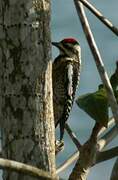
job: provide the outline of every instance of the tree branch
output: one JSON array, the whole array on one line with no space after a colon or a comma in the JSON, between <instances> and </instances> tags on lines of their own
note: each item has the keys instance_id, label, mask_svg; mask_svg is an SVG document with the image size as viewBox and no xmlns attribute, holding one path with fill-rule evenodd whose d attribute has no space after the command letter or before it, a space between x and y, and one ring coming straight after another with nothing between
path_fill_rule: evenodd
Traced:
<instances>
[{"instance_id":1,"label":"tree branch","mask_svg":"<svg viewBox=\"0 0 118 180\"><path fill-rule=\"evenodd\" d=\"M71 174L70 175L69 180L75 180L73 179L82 180L86 180L87 178L88 173L90 169L91 166L92 168L92 163L93 165L96 159L96 144L97 142L91 140L93 139L88 139L90 140L88 141L81 147L80 151L79 158L76 163Z\"/></svg>"},{"instance_id":2,"label":"tree branch","mask_svg":"<svg viewBox=\"0 0 118 180\"><path fill-rule=\"evenodd\" d=\"M113 91L107 74L104 68L104 65L100 54L96 44L92 33L86 16L84 10L83 5L78 1L74 0L75 5L80 19L81 23L87 39L89 45L95 61L99 73L107 92L109 103L111 106L112 111L116 122L117 125L118 123L118 107ZM94 163L96 159L97 150L96 145L97 147L97 136L99 132L100 129L97 124L97 128L96 125L93 130L92 134L90 138L80 149L80 153L79 158L76 163L71 174L70 175L69 179L72 180L72 179L85 180L90 169ZM94 136L95 133L95 138Z\"/></svg>"},{"instance_id":3,"label":"tree branch","mask_svg":"<svg viewBox=\"0 0 118 180\"><path fill-rule=\"evenodd\" d=\"M8 160L6 159L0 158L0 167L1 169L5 169L18 172L21 173L33 176L33 177L37 177L38 179L38 177L48 179L52 179L51 175L47 172L45 171L32 166L24 164L24 163L17 162L12 160Z\"/></svg>"},{"instance_id":4,"label":"tree branch","mask_svg":"<svg viewBox=\"0 0 118 180\"><path fill-rule=\"evenodd\" d=\"M101 137L97 144L97 150L100 151L109 143L118 135L117 128L115 125L114 127L109 130L105 135Z\"/></svg>"},{"instance_id":5,"label":"tree branch","mask_svg":"<svg viewBox=\"0 0 118 180\"><path fill-rule=\"evenodd\" d=\"M79 158L79 151L77 151L71 155L66 161L63 161L65 162L58 167L56 172L59 173L63 171L67 168ZM112 136L112 132L114 134L116 134L117 131L116 130L115 131L113 127L109 132L102 137L101 138L101 139L106 138L109 136L110 136L110 133ZM114 119L112 117L108 124L108 128L109 127L114 123ZM104 132L105 129L106 131L106 128L102 128L98 134L98 135L102 135L100 134ZM100 154L102 153L102 152L98 152L101 153L97 155L99 156L97 158L98 160L100 155L101 156ZM100 140L101 141L100 139L98 142L98 144ZM114 131L116 132L113 132ZM115 138L115 135L114 136Z\"/></svg>"},{"instance_id":6,"label":"tree branch","mask_svg":"<svg viewBox=\"0 0 118 180\"><path fill-rule=\"evenodd\" d=\"M75 1L79 1L89 9L95 16L109 28L114 34L118 36L118 28L113 25L107 18L103 16L101 12L92 5L91 3L86 0L77 0Z\"/></svg>"},{"instance_id":7,"label":"tree branch","mask_svg":"<svg viewBox=\"0 0 118 180\"><path fill-rule=\"evenodd\" d=\"M56 172L57 174L63 171L67 168L69 167L67 166L70 166L74 161L78 159L79 155L79 151L77 151L71 155L66 161L63 161L65 162L58 167Z\"/></svg>"},{"instance_id":8,"label":"tree branch","mask_svg":"<svg viewBox=\"0 0 118 180\"><path fill-rule=\"evenodd\" d=\"M65 127L66 130L73 142L76 146L78 149L82 146L81 145L77 138L75 134L71 129L69 125L68 125L66 122Z\"/></svg>"},{"instance_id":9,"label":"tree branch","mask_svg":"<svg viewBox=\"0 0 118 180\"><path fill-rule=\"evenodd\" d=\"M115 123L115 121L113 117L112 116L109 120L107 129L106 127L101 127L103 128L99 131L98 136L100 136L102 134L108 129Z\"/></svg>"},{"instance_id":10,"label":"tree branch","mask_svg":"<svg viewBox=\"0 0 118 180\"><path fill-rule=\"evenodd\" d=\"M93 141L97 142L97 138L99 133L101 130L103 126L100 126L102 125L96 122L92 130L92 131L91 135L89 139L91 140L89 141Z\"/></svg>"},{"instance_id":11,"label":"tree branch","mask_svg":"<svg viewBox=\"0 0 118 180\"><path fill-rule=\"evenodd\" d=\"M112 171L110 180L117 180L118 178L118 157L113 167L113 170Z\"/></svg>"},{"instance_id":12,"label":"tree branch","mask_svg":"<svg viewBox=\"0 0 118 180\"><path fill-rule=\"evenodd\" d=\"M80 152L79 157L71 174L69 178L70 180L72 179L85 180L87 177L88 171L89 173L90 168L95 161L96 161L97 147L96 149L97 145L97 138L98 134L102 127L100 124L96 123L95 124L95 125L93 129L90 137L86 143L80 148Z\"/></svg>"},{"instance_id":13,"label":"tree branch","mask_svg":"<svg viewBox=\"0 0 118 180\"><path fill-rule=\"evenodd\" d=\"M90 28L90 26L87 19L83 6L79 1L75 0L74 1L74 3L76 7L77 11L79 17L85 34L89 45L93 56L98 70L99 74L104 85L105 86L108 97L109 103L111 107L112 112L116 123L118 124L118 106L112 89L107 73L105 70L103 62L99 51L97 47L96 43L94 39L94 37Z\"/></svg>"},{"instance_id":14,"label":"tree branch","mask_svg":"<svg viewBox=\"0 0 118 180\"><path fill-rule=\"evenodd\" d=\"M101 152L99 152L97 157L96 162L95 164L108 160L113 158L117 156L118 156L118 146L116 147L114 147L108 150Z\"/></svg>"}]
</instances>

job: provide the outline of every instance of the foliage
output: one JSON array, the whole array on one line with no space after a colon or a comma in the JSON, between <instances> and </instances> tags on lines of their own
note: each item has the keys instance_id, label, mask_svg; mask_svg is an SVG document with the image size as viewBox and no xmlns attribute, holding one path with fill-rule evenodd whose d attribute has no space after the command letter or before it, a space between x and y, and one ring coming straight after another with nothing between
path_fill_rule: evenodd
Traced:
<instances>
[{"instance_id":1,"label":"foliage","mask_svg":"<svg viewBox=\"0 0 118 180\"><path fill-rule=\"evenodd\" d=\"M97 122L103 126L107 127L109 117L108 115L108 111L109 105L106 90L102 83L100 84L97 91L92 93L89 93L79 96L76 101L77 105L83 110L91 117ZM117 89L118 83L118 62L116 62L116 69L115 71L110 78L110 81L115 94L117 101L118 99L118 93Z\"/></svg>"}]
</instances>

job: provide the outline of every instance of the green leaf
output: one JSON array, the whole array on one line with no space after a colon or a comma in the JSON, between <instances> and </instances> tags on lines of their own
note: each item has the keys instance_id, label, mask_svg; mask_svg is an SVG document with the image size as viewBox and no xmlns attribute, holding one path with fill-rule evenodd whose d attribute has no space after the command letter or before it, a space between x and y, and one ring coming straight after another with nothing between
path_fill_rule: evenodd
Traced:
<instances>
[{"instance_id":1,"label":"green leaf","mask_svg":"<svg viewBox=\"0 0 118 180\"><path fill-rule=\"evenodd\" d=\"M85 94L81 96L80 95L76 101L77 105L91 117L97 122L101 124L106 127L107 127L108 121L108 109L109 107L108 100L105 88L104 88L103 84L100 84L98 87L98 91L91 93ZM115 71L110 78L110 80L116 99L118 104L118 89L117 91L118 83L118 61L116 61L116 67Z\"/></svg>"},{"instance_id":2,"label":"green leaf","mask_svg":"<svg viewBox=\"0 0 118 180\"><path fill-rule=\"evenodd\" d=\"M91 117L97 122L106 127L107 127L108 119L108 101L106 93L106 90L102 87L100 88L99 89L99 90L93 93L89 93L78 97L78 99L76 101L77 105L83 110Z\"/></svg>"}]
</instances>

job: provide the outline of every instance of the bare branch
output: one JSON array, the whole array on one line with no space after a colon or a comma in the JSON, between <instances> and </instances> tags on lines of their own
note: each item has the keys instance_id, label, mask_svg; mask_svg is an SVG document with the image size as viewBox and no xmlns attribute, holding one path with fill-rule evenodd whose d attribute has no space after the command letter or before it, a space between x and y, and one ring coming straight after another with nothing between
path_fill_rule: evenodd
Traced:
<instances>
[{"instance_id":1,"label":"bare branch","mask_svg":"<svg viewBox=\"0 0 118 180\"><path fill-rule=\"evenodd\" d=\"M79 158L79 151L77 151L71 155L65 162L58 167L56 172L59 173L63 171L67 168ZM108 144L108 140L106 143L106 141L108 138L110 143L110 139L112 140L115 136L116 138L117 132L116 127L113 128L107 133L102 137L101 138L98 142L98 144L99 144L103 143L104 146L103 147ZM100 160L100 162L104 160L101 160L102 156L102 153L104 152L99 152L97 156L98 156L97 158L97 162L98 164ZM111 123L114 123L114 119L112 118L110 122L109 120L109 126L113 124ZM113 157L116 156L114 151L116 150L114 148L113 150ZM110 150L108 150L109 152L107 153L106 157L108 155L109 157L108 158L110 159L110 155L108 153L110 153L110 151ZM102 131L99 132L103 132L104 128ZM112 138L109 137L112 136ZM103 142L101 141L104 141L104 144ZM111 150L112 151L112 148Z\"/></svg>"},{"instance_id":2,"label":"bare branch","mask_svg":"<svg viewBox=\"0 0 118 180\"><path fill-rule=\"evenodd\" d=\"M95 125L93 129L90 137L86 143L82 146L81 145L79 157L71 174L69 178L70 180L73 179L83 180L87 178L87 175L89 171L91 166L93 165L96 160L97 148L96 149L97 145L97 138L98 134L102 127L99 123L95 123Z\"/></svg>"},{"instance_id":3,"label":"bare branch","mask_svg":"<svg viewBox=\"0 0 118 180\"><path fill-rule=\"evenodd\" d=\"M36 177L42 177L46 179L52 179L51 175L47 172L45 171L32 166L24 164L24 163L17 162L12 160L8 160L6 159L0 158L0 167L1 169L5 169L18 172L21 173L22 173Z\"/></svg>"},{"instance_id":4,"label":"bare branch","mask_svg":"<svg viewBox=\"0 0 118 180\"><path fill-rule=\"evenodd\" d=\"M56 173L57 171L57 174L63 171L67 168L69 167L67 166L70 166L74 161L78 159L79 155L79 151L77 151L72 155L65 161L64 162L63 164L62 164L58 167Z\"/></svg>"},{"instance_id":5,"label":"bare branch","mask_svg":"<svg viewBox=\"0 0 118 180\"><path fill-rule=\"evenodd\" d=\"M117 180L118 178L118 157L114 165L111 176L110 180Z\"/></svg>"},{"instance_id":6,"label":"bare branch","mask_svg":"<svg viewBox=\"0 0 118 180\"><path fill-rule=\"evenodd\" d=\"M59 173L63 171L67 168L69 167L67 166L69 166L76 161L79 157L79 151L77 151L71 155L66 161L63 161L65 162L58 167L56 172ZM112 118L109 120L108 127L109 127L113 125L114 123L114 118ZM100 136L105 130L106 132L106 128L103 127L99 132L98 135Z\"/></svg>"},{"instance_id":7,"label":"bare branch","mask_svg":"<svg viewBox=\"0 0 118 180\"><path fill-rule=\"evenodd\" d=\"M82 146L81 145L73 131L72 131L70 127L66 122L65 127L66 130L73 142L76 146L78 149Z\"/></svg>"},{"instance_id":8,"label":"bare branch","mask_svg":"<svg viewBox=\"0 0 118 180\"><path fill-rule=\"evenodd\" d=\"M108 97L109 103L111 107L114 118L116 123L118 124L118 106L112 89L107 73L105 70L104 66L100 53L98 49L95 41L91 30L85 13L83 6L79 1L75 0L74 1L77 11L78 14L83 28L85 34L89 45L93 56L99 73L102 81L106 89L106 90Z\"/></svg>"},{"instance_id":9,"label":"bare branch","mask_svg":"<svg viewBox=\"0 0 118 180\"><path fill-rule=\"evenodd\" d=\"M117 128L115 125L114 127L109 130L105 135L101 137L97 144L98 148L97 146L98 151L100 151L109 143L118 135Z\"/></svg>"},{"instance_id":10,"label":"bare branch","mask_svg":"<svg viewBox=\"0 0 118 180\"><path fill-rule=\"evenodd\" d=\"M98 136L100 136L102 134L108 129L115 123L115 121L113 117L112 117L109 119L108 126L107 128L104 127L99 131Z\"/></svg>"},{"instance_id":11,"label":"bare branch","mask_svg":"<svg viewBox=\"0 0 118 180\"><path fill-rule=\"evenodd\" d=\"M90 140L88 141L81 147L80 151L79 158L76 163L74 168L73 169L72 173L70 175L69 180L75 179L79 180L83 180L87 179L87 176L91 166L93 165L96 159L96 144L97 142L91 140L93 139L88 139Z\"/></svg>"},{"instance_id":12,"label":"bare branch","mask_svg":"<svg viewBox=\"0 0 118 180\"><path fill-rule=\"evenodd\" d=\"M57 174L63 171L67 168L79 158L79 151L77 151L71 155L65 162L58 167L56 173L57 171ZM109 139L109 143L111 138L111 140L117 135L117 131L115 126L114 128L113 128L101 138L98 142L98 144L102 142L100 141L105 141L104 144L105 145L109 144L108 143L108 140L106 143L105 138L106 140ZM113 148L113 152L112 157L111 157L109 153L112 151L112 149L107 152L105 157L110 159L111 158L112 158L116 156L115 152L116 154L117 152L116 153L116 148ZM104 159L102 159L102 155L103 157L102 153L104 153L107 151L98 153L97 162L98 163L102 161L104 161ZM114 119L112 118L109 124L109 126L113 124L112 123L114 122ZM93 131L92 134L94 134ZM112 138L109 137L112 136Z\"/></svg>"},{"instance_id":13,"label":"bare branch","mask_svg":"<svg viewBox=\"0 0 118 180\"><path fill-rule=\"evenodd\" d=\"M89 139L90 141L94 141L97 142L97 138L99 133L101 130L103 126L102 126L98 123L96 122L91 134L90 138Z\"/></svg>"},{"instance_id":14,"label":"bare branch","mask_svg":"<svg viewBox=\"0 0 118 180\"><path fill-rule=\"evenodd\" d=\"M87 7L94 15L108 27L114 34L118 36L118 28L113 25L107 18L103 16L101 12L97 9L89 2L86 0L75 0L77 1L81 1L81 3Z\"/></svg>"},{"instance_id":15,"label":"bare branch","mask_svg":"<svg viewBox=\"0 0 118 180\"><path fill-rule=\"evenodd\" d=\"M107 74L104 68L104 65L100 54L96 44L92 33L86 16L84 10L83 5L78 1L74 0L75 5L80 19L81 23L87 39L89 45L92 53L101 78L106 89L109 101L116 123L118 123L118 107L113 91ZM97 149L97 136L101 128L96 124L93 130L92 134L90 138L80 149L80 153L79 158L76 163L70 176L69 179L72 179L85 180L90 169L90 168L94 163L96 159ZM109 136L109 137L106 142L106 144L111 140L113 136ZM95 138L94 136L95 134Z\"/></svg>"},{"instance_id":16,"label":"bare branch","mask_svg":"<svg viewBox=\"0 0 118 180\"><path fill-rule=\"evenodd\" d=\"M95 164L108 160L113 158L117 156L118 156L118 146L116 147L114 147L108 150L101 152L100 151L97 157L96 162Z\"/></svg>"}]
</instances>

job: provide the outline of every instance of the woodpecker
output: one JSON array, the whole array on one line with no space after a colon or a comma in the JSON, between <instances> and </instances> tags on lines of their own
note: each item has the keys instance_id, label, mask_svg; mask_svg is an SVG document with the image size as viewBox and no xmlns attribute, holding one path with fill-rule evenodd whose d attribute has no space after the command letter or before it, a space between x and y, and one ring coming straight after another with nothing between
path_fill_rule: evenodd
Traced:
<instances>
[{"instance_id":1,"label":"woodpecker","mask_svg":"<svg viewBox=\"0 0 118 180\"><path fill-rule=\"evenodd\" d=\"M55 127L57 127L58 123L60 126L60 141L62 141L64 133L65 124L69 116L73 103L77 86L80 78L81 55L81 49L79 44L75 39L71 38L66 38L59 42L52 42L52 45L56 46L59 50L59 54L54 61L52 67L52 71L53 91L53 101L54 113Z\"/></svg>"}]
</instances>

